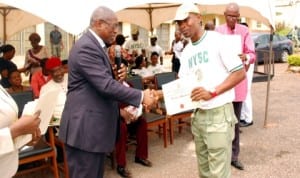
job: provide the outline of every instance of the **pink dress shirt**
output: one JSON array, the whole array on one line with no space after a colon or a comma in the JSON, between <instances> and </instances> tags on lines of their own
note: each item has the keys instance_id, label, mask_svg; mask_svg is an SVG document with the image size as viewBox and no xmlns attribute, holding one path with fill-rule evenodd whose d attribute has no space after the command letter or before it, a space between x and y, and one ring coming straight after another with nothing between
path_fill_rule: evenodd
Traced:
<instances>
[{"instance_id":1,"label":"pink dress shirt","mask_svg":"<svg viewBox=\"0 0 300 178\"><path fill-rule=\"evenodd\" d=\"M254 42L253 41L251 37L248 29L246 26L238 24L235 25L235 29L233 30L230 29L227 25L228 24L224 24L222 25L217 27L216 30L217 31L223 34L233 35L233 34L242 36L241 37L241 42L243 53L246 54L249 58L249 63L252 64L254 63L256 59ZM235 101L240 102L238 101L243 101L246 99L247 91L247 78L245 79L235 86L234 90L235 90Z\"/></svg>"}]
</instances>

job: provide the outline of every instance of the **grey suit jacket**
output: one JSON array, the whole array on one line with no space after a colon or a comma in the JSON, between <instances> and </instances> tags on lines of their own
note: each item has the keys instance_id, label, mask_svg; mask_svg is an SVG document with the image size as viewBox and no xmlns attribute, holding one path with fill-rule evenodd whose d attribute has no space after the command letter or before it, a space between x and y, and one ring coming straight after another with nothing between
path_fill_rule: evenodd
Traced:
<instances>
[{"instance_id":1,"label":"grey suit jacket","mask_svg":"<svg viewBox=\"0 0 300 178\"><path fill-rule=\"evenodd\" d=\"M108 57L95 37L88 31L74 45L70 52L68 65L69 66L68 92L60 126L59 138L65 143L73 147L90 152L109 152L113 150L115 143L117 128L117 120L119 117L119 108L118 103L121 102L136 106L140 104L142 95L142 91L126 87L114 79Z\"/></svg>"}]
</instances>

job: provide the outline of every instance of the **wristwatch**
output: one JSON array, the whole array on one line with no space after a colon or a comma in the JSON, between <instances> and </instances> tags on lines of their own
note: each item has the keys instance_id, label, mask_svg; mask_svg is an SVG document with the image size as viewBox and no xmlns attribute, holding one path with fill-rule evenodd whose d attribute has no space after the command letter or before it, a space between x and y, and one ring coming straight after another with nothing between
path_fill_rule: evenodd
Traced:
<instances>
[{"instance_id":1,"label":"wristwatch","mask_svg":"<svg viewBox=\"0 0 300 178\"><path fill-rule=\"evenodd\" d=\"M218 95L215 88L213 88L209 90L209 92L212 98L216 97Z\"/></svg>"}]
</instances>

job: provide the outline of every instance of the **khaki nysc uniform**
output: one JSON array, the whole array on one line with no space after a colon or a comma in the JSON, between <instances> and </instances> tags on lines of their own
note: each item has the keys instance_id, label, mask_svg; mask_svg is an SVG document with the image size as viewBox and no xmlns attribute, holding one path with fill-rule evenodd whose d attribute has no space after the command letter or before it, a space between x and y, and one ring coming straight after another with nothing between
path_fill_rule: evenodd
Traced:
<instances>
[{"instance_id":1,"label":"khaki nysc uniform","mask_svg":"<svg viewBox=\"0 0 300 178\"><path fill-rule=\"evenodd\" d=\"M229 178L231 175L231 160L232 140L234 137L234 126L237 122L234 112L232 102L235 96L233 88L207 101L199 101L197 108L192 115L191 129L194 136L197 157L198 161L199 177L204 178ZM179 71L179 78L187 78L192 83L194 79L195 87L200 86L207 90L211 90L219 85L226 80L232 72L243 69L243 64L237 55L232 54L228 40L225 40L225 36L213 31L205 31L201 38L197 41L193 43L189 43L185 48L181 56L181 67Z\"/></svg>"}]
</instances>

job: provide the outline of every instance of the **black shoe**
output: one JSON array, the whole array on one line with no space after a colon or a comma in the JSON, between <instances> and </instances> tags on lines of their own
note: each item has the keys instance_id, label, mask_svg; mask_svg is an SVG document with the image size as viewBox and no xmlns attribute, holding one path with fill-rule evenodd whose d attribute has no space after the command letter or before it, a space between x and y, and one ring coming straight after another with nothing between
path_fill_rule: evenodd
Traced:
<instances>
[{"instance_id":1,"label":"black shoe","mask_svg":"<svg viewBox=\"0 0 300 178\"><path fill-rule=\"evenodd\" d=\"M231 161L231 165L240 170L244 170L244 168L243 164L239 161Z\"/></svg>"},{"instance_id":2,"label":"black shoe","mask_svg":"<svg viewBox=\"0 0 300 178\"><path fill-rule=\"evenodd\" d=\"M131 175L130 171L126 169L126 168L121 166L117 166L117 172L121 177L126 178L131 178Z\"/></svg>"},{"instance_id":3,"label":"black shoe","mask_svg":"<svg viewBox=\"0 0 300 178\"><path fill-rule=\"evenodd\" d=\"M240 121L239 125L241 126L239 127L247 127L253 125L253 121L249 123L243 120L244 121Z\"/></svg>"},{"instance_id":4,"label":"black shoe","mask_svg":"<svg viewBox=\"0 0 300 178\"><path fill-rule=\"evenodd\" d=\"M135 158L135 163L138 163L142 165L147 167L151 167L152 165L152 164L149 160L136 157Z\"/></svg>"}]
</instances>

